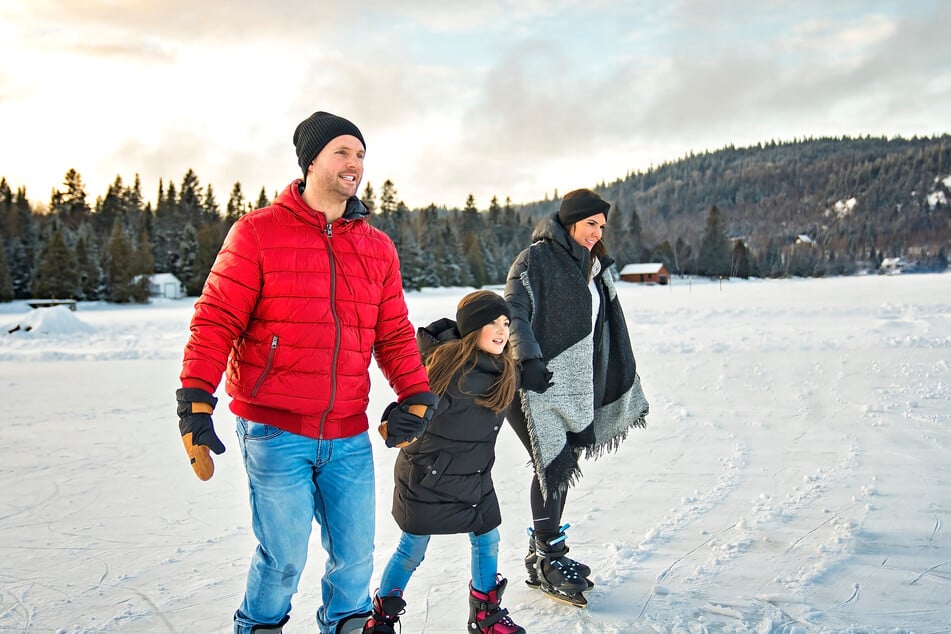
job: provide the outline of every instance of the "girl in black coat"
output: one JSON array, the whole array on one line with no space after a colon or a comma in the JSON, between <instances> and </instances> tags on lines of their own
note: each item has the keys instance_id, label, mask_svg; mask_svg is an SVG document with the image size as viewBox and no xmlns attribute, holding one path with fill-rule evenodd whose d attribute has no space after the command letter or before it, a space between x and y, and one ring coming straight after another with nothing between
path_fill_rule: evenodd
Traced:
<instances>
[{"instance_id":1,"label":"girl in black coat","mask_svg":"<svg viewBox=\"0 0 951 634\"><path fill-rule=\"evenodd\" d=\"M431 389L441 398L431 421L420 439L402 448L394 466L395 482L392 513L403 532L398 547L384 570L371 617L365 632L391 632L405 605L402 596L409 579L424 558L431 535L468 533L471 545L471 567L469 631L492 634L515 634L524 633L498 604L506 583L497 570L500 511L491 475L495 457L495 443L506 413L517 392L517 374L509 346L510 308L503 298L491 291L476 291L465 296L459 303L455 321L444 317L417 331L417 341L428 371Z\"/></svg>"}]
</instances>

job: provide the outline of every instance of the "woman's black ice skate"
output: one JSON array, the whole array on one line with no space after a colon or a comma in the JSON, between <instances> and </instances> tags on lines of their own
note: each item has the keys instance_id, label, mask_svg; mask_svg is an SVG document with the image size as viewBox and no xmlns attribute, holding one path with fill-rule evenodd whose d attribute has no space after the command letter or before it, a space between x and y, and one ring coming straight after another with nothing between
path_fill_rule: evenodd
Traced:
<instances>
[{"instance_id":1,"label":"woman's black ice skate","mask_svg":"<svg viewBox=\"0 0 951 634\"><path fill-rule=\"evenodd\" d=\"M583 592L594 586L582 573L586 569L590 575L590 568L570 559L565 556L568 550L565 544L565 534L562 532L546 540L533 536L531 542L533 549L525 558L525 562L528 578L526 582L529 586L536 587L552 597L582 608L588 604Z\"/></svg>"},{"instance_id":2,"label":"woman's black ice skate","mask_svg":"<svg viewBox=\"0 0 951 634\"><path fill-rule=\"evenodd\" d=\"M529 586L536 587L540 584L538 574L536 567L537 556L535 546L534 532L532 528L528 528L527 531L529 538L528 552L524 559L525 566L528 576L526 582ZM586 580L589 589L593 588L595 584L591 579L591 568L585 564L572 559L562 554L562 559L574 570L582 577ZM565 524L560 527L560 533L555 537L561 537L563 544L565 541L565 530L570 527L570 524ZM567 545L565 545L564 553L569 551Z\"/></svg>"}]
</instances>

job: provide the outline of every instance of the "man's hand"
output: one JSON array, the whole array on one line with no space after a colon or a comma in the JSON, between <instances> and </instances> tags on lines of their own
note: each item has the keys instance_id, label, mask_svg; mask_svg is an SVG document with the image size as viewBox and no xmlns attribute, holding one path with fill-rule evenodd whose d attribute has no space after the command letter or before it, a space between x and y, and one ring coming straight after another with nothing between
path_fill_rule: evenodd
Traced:
<instances>
[{"instance_id":1,"label":"man's hand","mask_svg":"<svg viewBox=\"0 0 951 634\"><path fill-rule=\"evenodd\" d=\"M211 416L218 399L204 390L196 388L183 388L176 390L176 397L178 402L177 413L179 417L179 425L184 446L196 475L203 481L210 479L214 473L214 464L210 452L221 454L225 451L225 447L215 432Z\"/></svg>"},{"instance_id":2,"label":"man's hand","mask_svg":"<svg viewBox=\"0 0 951 634\"><path fill-rule=\"evenodd\" d=\"M394 402L387 406L383 413L379 430L388 447L403 447L413 443L422 435L432 417L438 398L432 392L422 392L411 396L398 403Z\"/></svg>"}]
</instances>

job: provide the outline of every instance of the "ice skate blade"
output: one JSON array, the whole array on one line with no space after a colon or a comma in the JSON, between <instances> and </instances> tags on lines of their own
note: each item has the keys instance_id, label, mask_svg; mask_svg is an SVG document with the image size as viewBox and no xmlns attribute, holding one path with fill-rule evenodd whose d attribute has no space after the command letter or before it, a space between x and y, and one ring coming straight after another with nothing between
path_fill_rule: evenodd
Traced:
<instances>
[{"instance_id":1,"label":"ice skate blade","mask_svg":"<svg viewBox=\"0 0 951 634\"><path fill-rule=\"evenodd\" d=\"M526 584L531 587L537 588L542 584L536 579L530 578L526 580ZM591 589L595 587L595 584L589 577L584 580L587 582L588 586L586 590L581 590L584 592Z\"/></svg>"},{"instance_id":2,"label":"ice skate blade","mask_svg":"<svg viewBox=\"0 0 951 634\"><path fill-rule=\"evenodd\" d=\"M587 600L582 591L574 594L568 594L555 590L551 587L545 586L540 583L534 584L526 580L527 585L538 589L548 596L552 598L572 606L584 609L587 605Z\"/></svg>"}]
</instances>

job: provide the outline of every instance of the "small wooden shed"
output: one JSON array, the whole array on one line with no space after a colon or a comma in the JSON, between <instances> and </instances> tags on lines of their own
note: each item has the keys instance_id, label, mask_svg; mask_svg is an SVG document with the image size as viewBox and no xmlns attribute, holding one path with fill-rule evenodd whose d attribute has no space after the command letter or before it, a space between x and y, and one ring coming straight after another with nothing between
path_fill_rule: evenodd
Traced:
<instances>
[{"instance_id":1,"label":"small wooden shed","mask_svg":"<svg viewBox=\"0 0 951 634\"><path fill-rule=\"evenodd\" d=\"M667 285L669 281L669 274L663 263L634 263L625 265L620 272L620 279L623 281L639 283Z\"/></svg>"}]
</instances>

